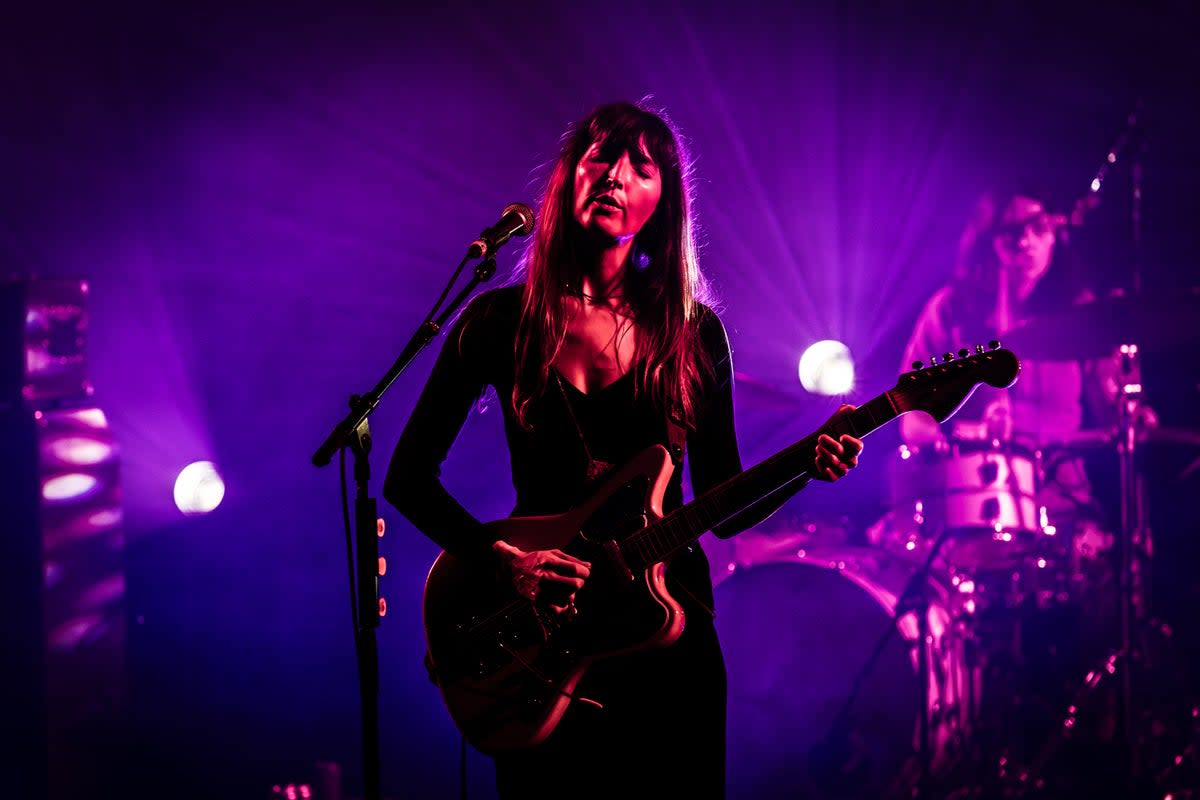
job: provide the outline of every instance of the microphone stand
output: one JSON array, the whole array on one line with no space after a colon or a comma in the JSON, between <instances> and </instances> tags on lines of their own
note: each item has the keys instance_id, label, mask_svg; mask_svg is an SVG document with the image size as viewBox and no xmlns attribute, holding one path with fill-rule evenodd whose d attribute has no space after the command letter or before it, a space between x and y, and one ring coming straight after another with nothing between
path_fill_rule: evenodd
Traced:
<instances>
[{"instance_id":1,"label":"microphone stand","mask_svg":"<svg viewBox=\"0 0 1200 800\"><path fill-rule=\"evenodd\" d=\"M429 345L453 313L480 283L490 279L497 269L494 252L475 267L473 278L438 316L434 318L471 255L461 261L439 299L389 370L366 395L350 395L350 413L337 424L311 458L316 467L328 466L334 452L341 452L343 510L347 531L352 615L359 671L365 800L380 800L381 795L378 714L379 673L377 643L375 633L386 606L378 591L379 564L378 539L384 533L378 521L376 500L369 495L371 437L367 418L377 407L383 394L424 348ZM350 448L354 456L355 504L355 547L351 546L349 512L346 504L345 469L345 447Z\"/></svg>"},{"instance_id":2,"label":"microphone stand","mask_svg":"<svg viewBox=\"0 0 1200 800\"><path fill-rule=\"evenodd\" d=\"M1118 654L1123 662L1118 684L1116 710L1117 738L1121 745L1125 780L1132 787L1143 778L1142 734L1139 729L1142 709L1138 708L1134 682L1134 671L1147 669L1146 654L1138 640L1138 633L1149 613L1147 584L1151 567L1149 556L1152 550L1139 468L1136 425L1143 389L1137 341L1123 341L1113 356L1119 364L1117 443L1119 464L1120 526L1114 539L1113 558L1116 577ZM1082 212L1095 207L1108 168L1129 150L1130 168L1130 229L1132 257L1129 279L1129 295L1134 299L1142 292L1142 200L1144 133L1139 118L1142 111L1142 99L1138 98L1122 130L1092 182L1090 195L1076 203L1072 224L1082 224Z\"/></svg>"},{"instance_id":3,"label":"microphone stand","mask_svg":"<svg viewBox=\"0 0 1200 800\"><path fill-rule=\"evenodd\" d=\"M947 527L940 534L922 565L914 572L896 602L895 617L884 629L867 660L854 677L851 690L823 741L833 743L846 734L847 722L851 708L862 690L864 680L874 667L888 642L898 629L898 621L908 612L917 614L918 630L918 679L920 683L919 703L920 713L917 754L919 769L918 781L912 796L913 800L925 800L932 797L930 783L933 752L931 737L930 698L931 648L929 621L930 600L928 579L934 562L951 529ZM828 752L835 752L831 746Z\"/></svg>"}]
</instances>

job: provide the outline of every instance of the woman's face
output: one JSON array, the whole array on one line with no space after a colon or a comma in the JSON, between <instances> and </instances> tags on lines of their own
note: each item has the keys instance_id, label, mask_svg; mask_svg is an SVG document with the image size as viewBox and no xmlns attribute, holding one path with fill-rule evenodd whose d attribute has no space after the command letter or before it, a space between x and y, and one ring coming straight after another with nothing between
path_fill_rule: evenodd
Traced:
<instances>
[{"instance_id":1,"label":"woman's face","mask_svg":"<svg viewBox=\"0 0 1200 800\"><path fill-rule=\"evenodd\" d=\"M1012 199L1001 215L993 241L994 250L1001 266L1009 269L1010 273L1030 281L1037 281L1046 273L1052 260L1056 237L1054 226L1041 202L1028 197L1018 196Z\"/></svg>"},{"instance_id":2,"label":"woman's face","mask_svg":"<svg viewBox=\"0 0 1200 800\"><path fill-rule=\"evenodd\" d=\"M644 138L635 153L626 148L614 153L615 148L605 148L603 139L593 143L584 154L576 166L574 189L574 217L585 231L594 232L614 241L623 242L633 238L653 215L662 193L662 182L659 168L645 151Z\"/></svg>"}]
</instances>

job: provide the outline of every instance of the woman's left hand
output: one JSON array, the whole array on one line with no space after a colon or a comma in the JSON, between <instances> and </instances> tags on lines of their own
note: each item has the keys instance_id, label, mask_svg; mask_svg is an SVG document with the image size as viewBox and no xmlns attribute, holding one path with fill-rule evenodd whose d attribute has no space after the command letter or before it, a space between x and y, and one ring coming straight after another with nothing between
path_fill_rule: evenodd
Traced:
<instances>
[{"instance_id":1,"label":"woman's left hand","mask_svg":"<svg viewBox=\"0 0 1200 800\"><path fill-rule=\"evenodd\" d=\"M833 482L843 477L858 464L858 455L863 451L863 441L847 434L843 434L836 441L832 436L823 433L818 436L816 449L814 478L829 482ZM855 406L844 403L831 418L830 423L839 416L855 411Z\"/></svg>"}]
</instances>

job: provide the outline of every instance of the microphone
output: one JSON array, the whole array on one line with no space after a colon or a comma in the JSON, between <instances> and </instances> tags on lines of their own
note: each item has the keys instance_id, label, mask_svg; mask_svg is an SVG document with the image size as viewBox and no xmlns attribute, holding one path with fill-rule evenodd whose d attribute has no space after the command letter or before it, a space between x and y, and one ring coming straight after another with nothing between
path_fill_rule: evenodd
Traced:
<instances>
[{"instance_id":1,"label":"microphone","mask_svg":"<svg viewBox=\"0 0 1200 800\"><path fill-rule=\"evenodd\" d=\"M521 203L513 203L505 207L501 218L497 223L481 232L480 236L470 244L466 258L479 258L494 254L496 250L513 236L525 236L532 232L535 222L534 212L526 205Z\"/></svg>"}]
</instances>

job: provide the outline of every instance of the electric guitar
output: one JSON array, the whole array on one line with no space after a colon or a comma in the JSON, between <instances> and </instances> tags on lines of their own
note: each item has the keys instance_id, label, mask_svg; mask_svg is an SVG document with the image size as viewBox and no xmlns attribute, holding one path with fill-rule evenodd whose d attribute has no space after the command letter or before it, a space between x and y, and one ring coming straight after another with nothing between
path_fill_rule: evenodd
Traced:
<instances>
[{"instance_id":1,"label":"electric guitar","mask_svg":"<svg viewBox=\"0 0 1200 800\"><path fill-rule=\"evenodd\" d=\"M684 627L684 609L667 591L664 580L666 561L712 528L774 492L809 477L814 468L816 438L822 433L862 437L905 412L925 411L941 423L950 418L982 383L1002 389L1014 383L1021 367L1013 353L993 342L990 349L903 374L895 386L757 465L729 479L667 515L662 513L662 498L674 468L668 449L654 444L608 476L587 500L567 513L551 516L506 518L488 524L499 537L524 550L557 548L591 563L591 574L576 595L574 616L556 615L525 599L495 573L442 552L434 562L427 579L424 596L424 623L428 648L426 664L458 729L477 749L490 754L538 745L551 734L572 701L598 704L574 693L587 669L601 659L644 648L668 645L678 639Z\"/></svg>"}]
</instances>

